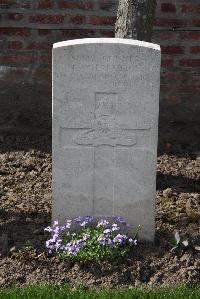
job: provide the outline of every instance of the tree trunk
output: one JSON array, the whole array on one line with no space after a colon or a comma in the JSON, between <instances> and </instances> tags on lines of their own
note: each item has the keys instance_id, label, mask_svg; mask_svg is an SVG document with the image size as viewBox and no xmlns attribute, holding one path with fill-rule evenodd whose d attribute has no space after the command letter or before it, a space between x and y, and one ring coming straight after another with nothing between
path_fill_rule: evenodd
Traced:
<instances>
[{"instance_id":1,"label":"tree trunk","mask_svg":"<svg viewBox=\"0 0 200 299\"><path fill-rule=\"evenodd\" d=\"M117 13L117 18L115 26L115 38L127 38L141 40L150 42L152 37L153 25L154 16L156 5L156 0L119 0L118 12Z\"/></svg>"}]
</instances>

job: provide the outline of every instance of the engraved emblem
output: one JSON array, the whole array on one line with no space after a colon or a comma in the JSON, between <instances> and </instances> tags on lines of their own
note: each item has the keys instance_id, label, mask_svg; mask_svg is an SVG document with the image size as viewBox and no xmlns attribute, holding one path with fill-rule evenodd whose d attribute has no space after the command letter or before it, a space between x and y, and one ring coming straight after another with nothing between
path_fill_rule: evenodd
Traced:
<instances>
[{"instance_id":1,"label":"engraved emblem","mask_svg":"<svg viewBox=\"0 0 200 299\"><path fill-rule=\"evenodd\" d=\"M73 142L79 145L91 145L95 146L104 145L115 146L119 145L126 146L133 146L136 142L136 138L134 134L130 134L117 126L115 121L117 110L117 103L114 97L110 97L106 94L97 94L96 98L95 107L95 118L92 125L92 128L87 130L82 131L76 134L73 139Z\"/></svg>"},{"instance_id":2,"label":"engraved emblem","mask_svg":"<svg viewBox=\"0 0 200 299\"><path fill-rule=\"evenodd\" d=\"M118 146L116 145L128 146L132 146L136 143L136 139L134 135L130 135L126 132L119 128L115 127L112 120L107 117L102 117L98 119L97 119L94 124L94 128L88 130L83 132L81 132L74 136L74 140L73 138L74 143L81 145L92 145L94 146L103 145Z\"/></svg>"}]
</instances>

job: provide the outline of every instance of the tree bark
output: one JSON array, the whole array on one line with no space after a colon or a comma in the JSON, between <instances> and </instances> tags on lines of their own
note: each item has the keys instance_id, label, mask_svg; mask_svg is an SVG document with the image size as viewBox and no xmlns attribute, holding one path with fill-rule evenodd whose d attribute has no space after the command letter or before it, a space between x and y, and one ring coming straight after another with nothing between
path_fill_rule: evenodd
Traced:
<instances>
[{"instance_id":1,"label":"tree bark","mask_svg":"<svg viewBox=\"0 0 200 299\"><path fill-rule=\"evenodd\" d=\"M141 40L150 42L151 40L153 28L153 24L156 5L156 0L119 0L118 12L117 13L117 18L115 26L115 38L124 38Z\"/></svg>"}]
</instances>

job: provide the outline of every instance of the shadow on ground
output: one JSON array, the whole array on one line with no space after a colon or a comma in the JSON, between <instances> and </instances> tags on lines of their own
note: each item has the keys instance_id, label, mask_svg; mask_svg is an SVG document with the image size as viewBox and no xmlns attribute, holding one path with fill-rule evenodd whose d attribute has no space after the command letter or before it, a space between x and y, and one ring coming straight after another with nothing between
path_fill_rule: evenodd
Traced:
<instances>
[{"instance_id":1,"label":"shadow on ground","mask_svg":"<svg viewBox=\"0 0 200 299\"><path fill-rule=\"evenodd\" d=\"M2 255L6 255L10 253L9 251L12 247L14 251L21 248L25 246L29 243L31 244L40 251L44 250L45 240L47 236L45 232L44 233L44 229L51 221L51 215L45 212L38 212L30 213L22 212L6 211L0 208L0 252Z\"/></svg>"},{"instance_id":2,"label":"shadow on ground","mask_svg":"<svg viewBox=\"0 0 200 299\"><path fill-rule=\"evenodd\" d=\"M190 178L185 177L181 175L174 176L176 175L163 174L159 172L157 172L157 190L163 190L170 187L170 188L175 189L176 189L177 192L200 192L200 180L197 180Z\"/></svg>"}]
</instances>

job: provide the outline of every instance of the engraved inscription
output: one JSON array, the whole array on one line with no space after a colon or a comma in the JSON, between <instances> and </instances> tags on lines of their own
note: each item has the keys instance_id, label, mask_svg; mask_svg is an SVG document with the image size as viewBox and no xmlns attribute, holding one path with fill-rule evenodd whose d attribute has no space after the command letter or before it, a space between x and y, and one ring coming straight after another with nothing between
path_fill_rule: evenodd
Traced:
<instances>
[{"instance_id":1,"label":"engraved inscription","mask_svg":"<svg viewBox=\"0 0 200 299\"><path fill-rule=\"evenodd\" d=\"M91 55L84 54L82 55L74 55L70 56L70 62L68 70L68 75L71 80L79 80L79 83L85 82L85 80L100 81L104 82L104 84L112 84L113 87L117 86L132 87L132 83L135 78L133 78L136 69L140 68L138 79L137 77L135 81L138 85L142 79L143 82L143 78L140 78L141 74L143 74L145 69L145 63L140 60L135 58L135 54L133 55L116 55L112 56L108 55L103 55L99 54ZM114 80L107 80L112 79Z\"/></svg>"},{"instance_id":2,"label":"engraved inscription","mask_svg":"<svg viewBox=\"0 0 200 299\"><path fill-rule=\"evenodd\" d=\"M130 62L135 61L135 55L102 55L104 56L99 56L98 59L102 62L118 61L125 62ZM95 62L93 61L97 60L97 57L93 55L73 55L71 56L72 60L73 60L77 62Z\"/></svg>"},{"instance_id":3,"label":"engraved inscription","mask_svg":"<svg viewBox=\"0 0 200 299\"><path fill-rule=\"evenodd\" d=\"M140 59L143 50L139 48L132 51L128 51L127 55L120 51L115 55L109 55L109 50L106 54L101 51L92 51L91 55L89 51L85 50L68 52L68 50L64 51L63 56L64 62L66 57L67 67L67 73L65 67L55 76L59 79L62 78L62 79L66 78L66 83L73 84L74 80L77 80L77 87L81 85L85 85L86 81L93 81L91 82L86 82L89 84L97 83L99 85L103 84L107 88L112 88L116 90L116 88L128 88L130 87L136 89L143 88L143 85L147 85L148 88L150 88L151 79L155 72L156 71L154 65L153 61L149 61L147 67L145 59ZM146 55L146 50L144 50L144 58Z\"/></svg>"}]
</instances>

